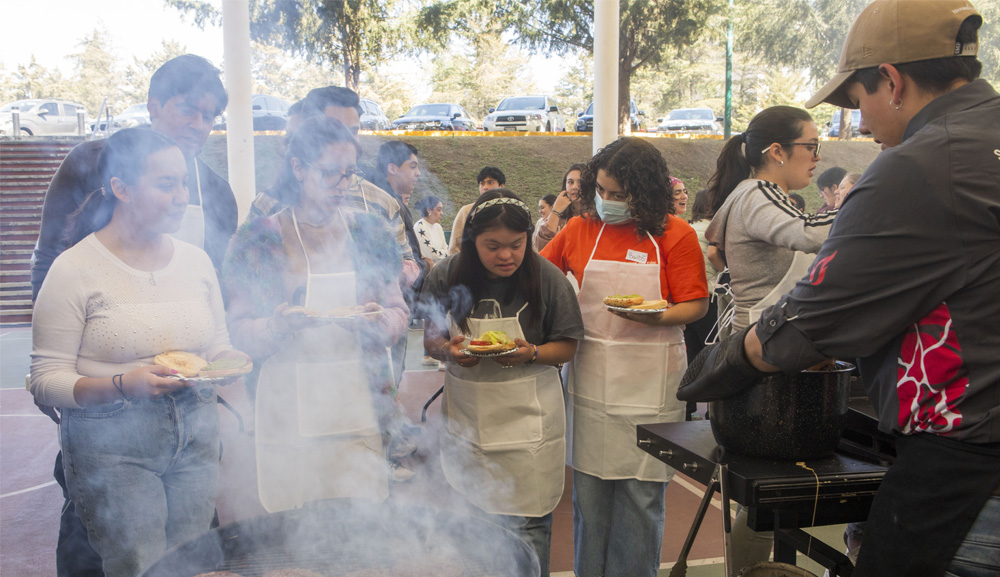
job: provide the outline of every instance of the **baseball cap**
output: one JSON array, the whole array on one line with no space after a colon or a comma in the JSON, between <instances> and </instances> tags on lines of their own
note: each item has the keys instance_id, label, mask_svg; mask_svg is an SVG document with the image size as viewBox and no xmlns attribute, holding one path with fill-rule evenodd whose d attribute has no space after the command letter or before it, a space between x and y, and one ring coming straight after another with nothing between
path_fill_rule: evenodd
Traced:
<instances>
[{"instance_id":1,"label":"baseball cap","mask_svg":"<svg viewBox=\"0 0 1000 577\"><path fill-rule=\"evenodd\" d=\"M875 0L864 9L850 29L841 54L837 74L806 102L806 108L813 108L824 101L845 108L856 108L845 95L844 84L856 70L878 66L884 63L899 64L941 58L977 55L977 43L962 44L955 42L959 29L966 18L975 17L982 23L981 16L968 0Z\"/></svg>"}]
</instances>

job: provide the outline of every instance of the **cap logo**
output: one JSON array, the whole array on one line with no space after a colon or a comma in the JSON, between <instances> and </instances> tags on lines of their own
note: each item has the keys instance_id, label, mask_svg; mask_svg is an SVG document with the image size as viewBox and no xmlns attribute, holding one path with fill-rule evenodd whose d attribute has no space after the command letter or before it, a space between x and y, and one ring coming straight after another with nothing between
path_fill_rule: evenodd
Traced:
<instances>
[{"instance_id":1,"label":"cap logo","mask_svg":"<svg viewBox=\"0 0 1000 577\"><path fill-rule=\"evenodd\" d=\"M876 50L876 49L871 47L865 46L862 47L862 52L863 58L867 58L866 59L875 54Z\"/></svg>"}]
</instances>

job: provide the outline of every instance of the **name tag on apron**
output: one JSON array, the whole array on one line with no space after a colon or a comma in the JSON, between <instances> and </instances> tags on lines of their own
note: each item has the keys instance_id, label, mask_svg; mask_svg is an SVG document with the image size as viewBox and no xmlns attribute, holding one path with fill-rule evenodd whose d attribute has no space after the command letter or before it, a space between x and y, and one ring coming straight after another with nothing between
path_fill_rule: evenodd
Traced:
<instances>
[{"instance_id":1,"label":"name tag on apron","mask_svg":"<svg viewBox=\"0 0 1000 577\"><path fill-rule=\"evenodd\" d=\"M648 254L643 252L638 251L631 249L629 249L626 254L626 260L637 263L642 264L646 264L648 258Z\"/></svg>"}]
</instances>

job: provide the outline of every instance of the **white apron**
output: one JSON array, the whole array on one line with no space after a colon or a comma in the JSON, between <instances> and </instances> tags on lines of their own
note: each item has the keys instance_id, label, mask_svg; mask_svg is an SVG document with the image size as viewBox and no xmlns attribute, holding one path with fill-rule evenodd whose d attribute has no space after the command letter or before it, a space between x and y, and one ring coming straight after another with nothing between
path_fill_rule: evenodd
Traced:
<instances>
[{"instance_id":1,"label":"white apron","mask_svg":"<svg viewBox=\"0 0 1000 577\"><path fill-rule=\"evenodd\" d=\"M270 357L262 366L255 405L258 488L262 504L268 512L288 510L319 499L340 498L359 498L379 502L388 495L388 469L371 390L362 362L362 351L357 333L331 324L295 332L292 343ZM355 272L313 274L293 209L291 217L307 263L306 307L321 310L357 304Z\"/></svg>"},{"instance_id":2,"label":"white apron","mask_svg":"<svg viewBox=\"0 0 1000 577\"><path fill-rule=\"evenodd\" d=\"M584 271L579 298L581 311L585 320L585 335L573 360L566 365L568 394L567 411L570 433L568 442L567 463L576 470L603 479L637 479L645 481L669 481L675 471L636 446L636 425L650 423L684 421L685 403L676 399L676 391L687 365L682 327L652 327L614 316L602 302L607 295L635 293L652 298L660 298L660 264L662 260L658 245L648 233L651 251L645 264L593 259L603 231L603 225Z\"/></svg>"},{"instance_id":3,"label":"white apron","mask_svg":"<svg viewBox=\"0 0 1000 577\"><path fill-rule=\"evenodd\" d=\"M809 254L799 251L794 251L793 259L788 269L783 277L775 287L760 301L749 309L749 324L754 323L758 321L763 311L775 303L795 286L797 282L809 273L809 269L816 254Z\"/></svg>"},{"instance_id":4,"label":"white apron","mask_svg":"<svg viewBox=\"0 0 1000 577\"><path fill-rule=\"evenodd\" d=\"M441 462L445 477L449 484L477 507L492 514L540 517L554 511L563 492L566 421L561 383L556 367L545 365L519 365L506 370L489 358L483 358L477 366L465 368L449 362L445 378L443 412L445 429L441 437ZM496 318L468 319L469 329L476 337L489 330L502 330L512 338L525 338L517 317L501 317L496 301L486 300L494 304ZM461 333L451 322L452 337Z\"/></svg>"},{"instance_id":5,"label":"white apron","mask_svg":"<svg viewBox=\"0 0 1000 577\"><path fill-rule=\"evenodd\" d=\"M177 231L170 235L175 238L192 244L204 250L205 228L205 220L203 206L203 198L197 160L195 160L194 165L197 188L197 196L198 204L188 204L183 215L180 227Z\"/></svg>"}]
</instances>

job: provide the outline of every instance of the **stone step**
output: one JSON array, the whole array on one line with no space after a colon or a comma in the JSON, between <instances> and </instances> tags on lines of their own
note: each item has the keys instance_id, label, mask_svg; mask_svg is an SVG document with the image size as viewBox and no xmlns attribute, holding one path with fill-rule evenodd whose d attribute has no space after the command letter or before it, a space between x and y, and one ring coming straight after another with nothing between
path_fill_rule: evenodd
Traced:
<instances>
[{"instance_id":1,"label":"stone step","mask_svg":"<svg viewBox=\"0 0 1000 577\"><path fill-rule=\"evenodd\" d=\"M0 309L0 326L13 327L27 326L31 324L32 315L31 314L31 309L21 309L20 308L10 310Z\"/></svg>"},{"instance_id":2,"label":"stone step","mask_svg":"<svg viewBox=\"0 0 1000 577\"><path fill-rule=\"evenodd\" d=\"M0 267L2 267L6 270L10 270L16 267L26 266L30 267L30 258L8 258L13 255L0 254Z\"/></svg>"},{"instance_id":3,"label":"stone step","mask_svg":"<svg viewBox=\"0 0 1000 577\"><path fill-rule=\"evenodd\" d=\"M31 295L32 291L30 287L30 283L24 285L28 288L18 288L0 291L0 302L8 302L12 300L22 300L27 299L30 304Z\"/></svg>"},{"instance_id":4,"label":"stone step","mask_svg":"<svg viewBox=\"0 0 1000 577\"><path fill-rule=\"evenodd\" d=\"M30 271L12 271L2 270L0 273L0 284L15 283L30 283Z\"/></svg>"}]
</instances>

